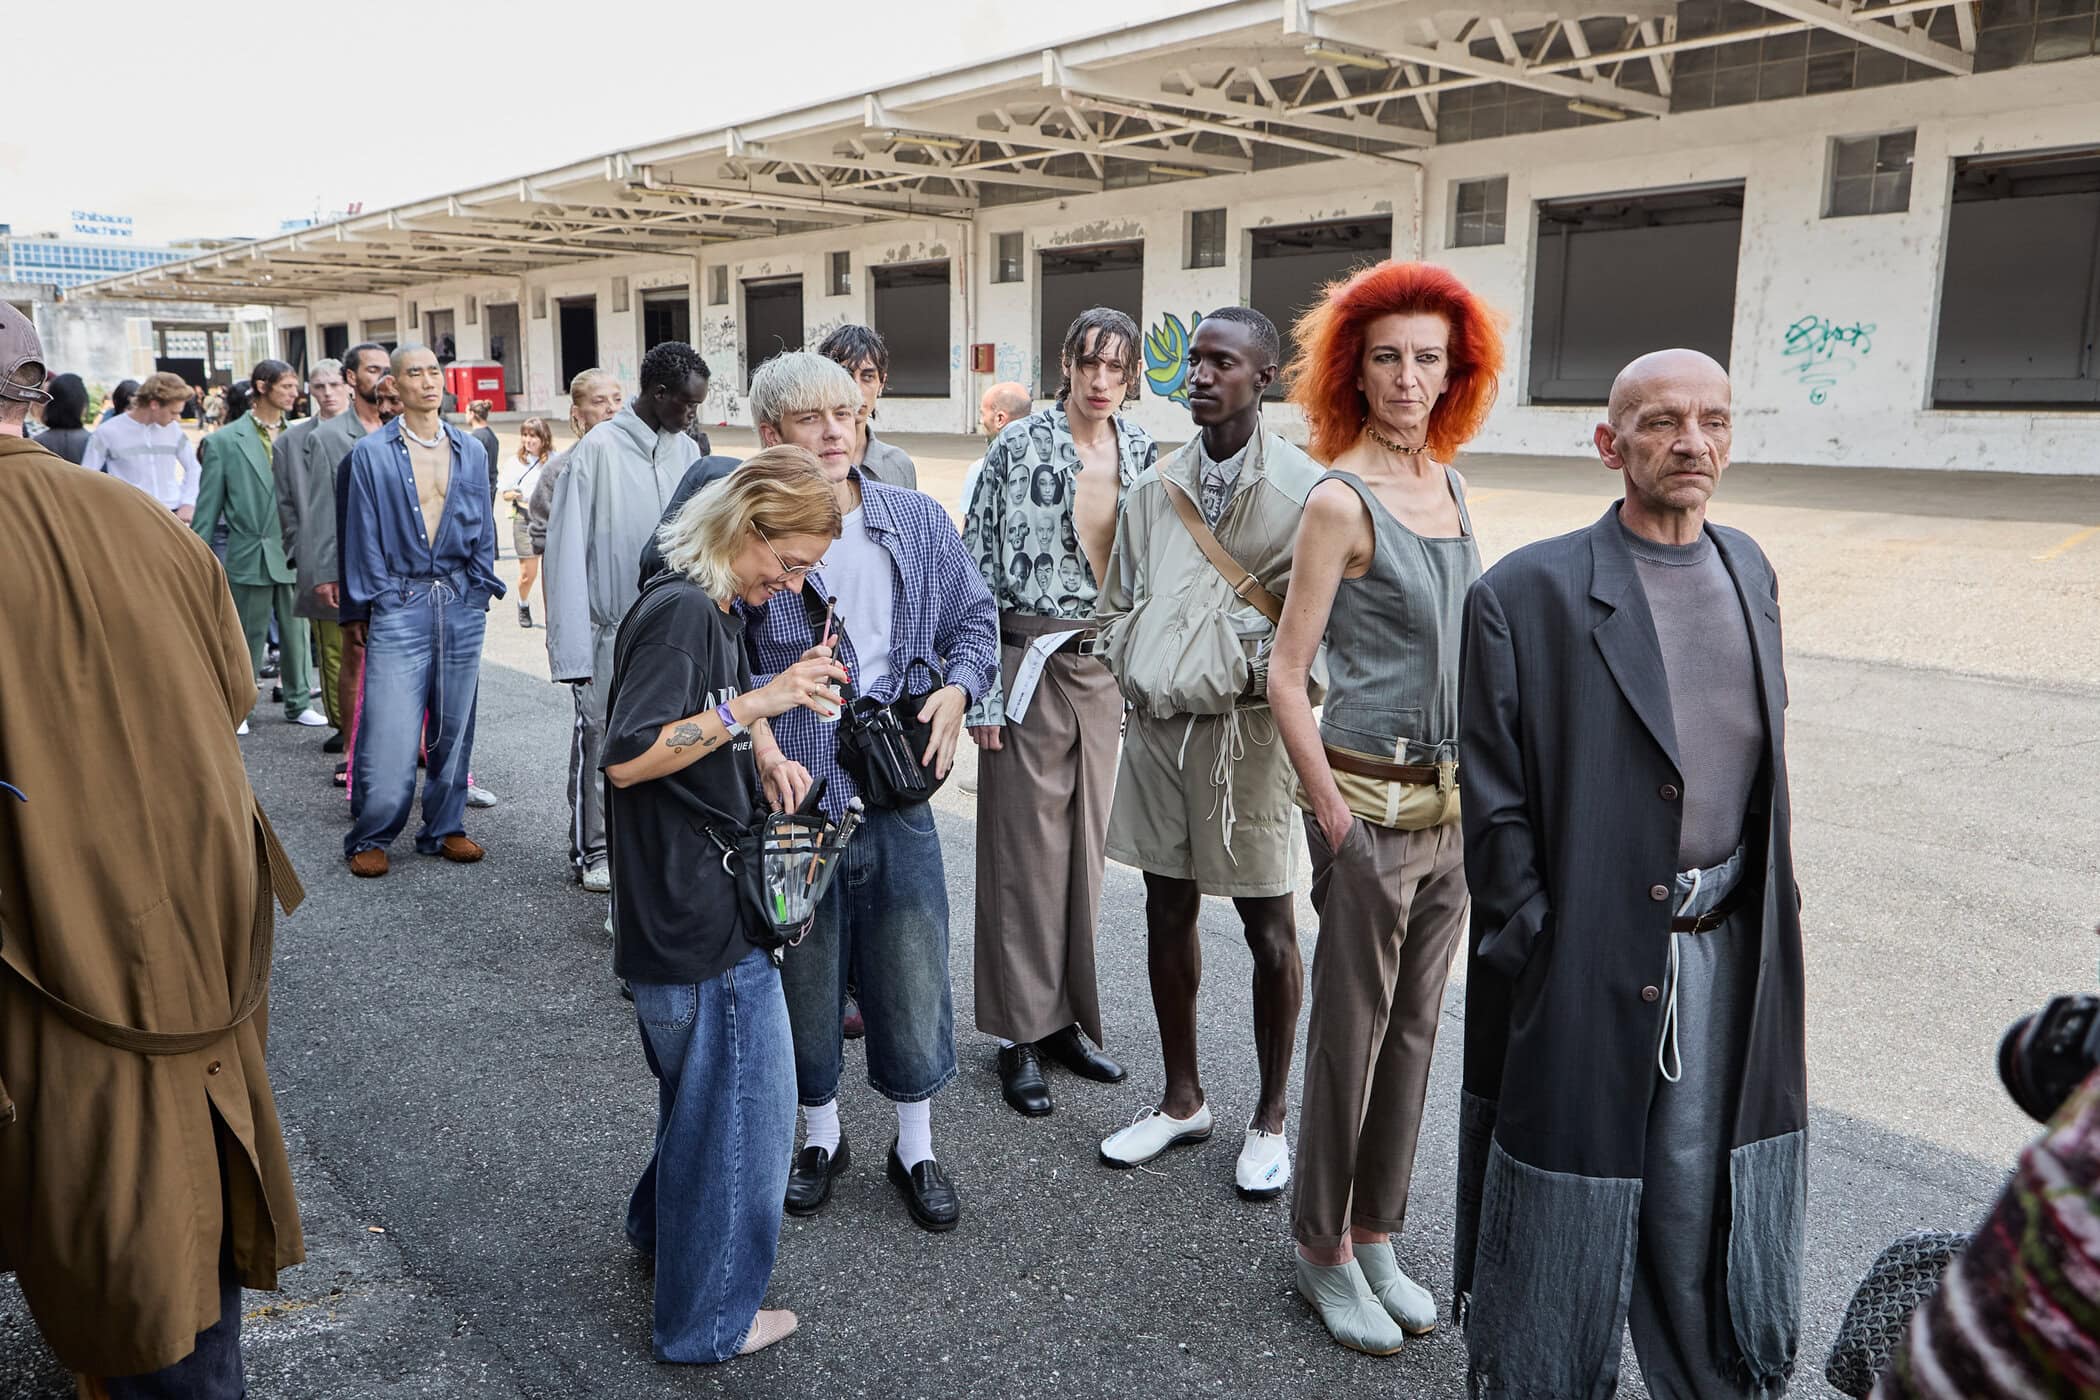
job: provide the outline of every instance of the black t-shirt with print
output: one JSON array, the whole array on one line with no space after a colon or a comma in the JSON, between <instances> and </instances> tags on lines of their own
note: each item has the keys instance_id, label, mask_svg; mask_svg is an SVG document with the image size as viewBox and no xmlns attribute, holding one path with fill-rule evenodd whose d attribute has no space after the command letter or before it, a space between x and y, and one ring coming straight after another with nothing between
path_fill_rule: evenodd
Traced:
<instances>
[{"instance_id":1,"label":"black t-shirt with print","mask_svg":"<svg viewBox=\"0 0 2100 1400\"><path fill-rule=\"evenodd\" d=\"M607 836L613 887L616 976L645 982L696 983L712 979L737 963L755 946L748 934L757 912L747 909L705 828L711 823L727 835L752 823L759 812L752 740L747 735L670 775L622 789L606 783ZM601 760L607 766L633 760L656 743L663 726L712 709L752 686L739 628L694 582L666 573L644 592L619 625Z\"/></svg>"}]
</instances>

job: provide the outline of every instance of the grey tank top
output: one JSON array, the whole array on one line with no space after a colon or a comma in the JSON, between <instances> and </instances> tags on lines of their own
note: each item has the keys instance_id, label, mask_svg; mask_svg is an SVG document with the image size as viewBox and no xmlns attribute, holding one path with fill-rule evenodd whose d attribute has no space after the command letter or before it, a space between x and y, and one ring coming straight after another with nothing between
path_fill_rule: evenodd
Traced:
<instances>
[{"instance_id":1,"label":"grey tank top","mask_svg":"<svg viewBox=\"0 0 2100 1400\"><path fill-rule=\"evenodd\" d=\"M1365 576L1341 579L1327 625L1329 684L1322 715L1321 736L1328 744L1402 763L1429 764L1456 758L1460 648L1463 602L1468 589L1482 572L1461 483L1448 467L1445 478L1458 509L1463 534L1453 537L1422 537L1399 522L1357 476L1331 471L1322 479L1345 482L1365 504L1374 528L1374 557Z\"/></svg>"}]
</instances>

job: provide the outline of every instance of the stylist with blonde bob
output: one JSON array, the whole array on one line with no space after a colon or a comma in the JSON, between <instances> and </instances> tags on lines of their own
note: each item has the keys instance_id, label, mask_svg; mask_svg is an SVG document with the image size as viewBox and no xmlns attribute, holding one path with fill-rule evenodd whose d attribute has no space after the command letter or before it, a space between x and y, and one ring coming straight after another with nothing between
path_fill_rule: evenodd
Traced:
<instances>
[{"instance_id":1,"label":"stylist with blonde bob","mask_svg":"<svg viewBox=\"0 0 2100 1400\"><path fill-rule=\"evenodd\" d=\"M1276 724L1299 779L1320 925L1311 992L1293 1227L1299 1288L1340 1345L1386 1355L1437 1324L1434 1298L1401 1270L1391 1238L1403 1229L1430 1062L1448 975L1469 908L1459 816L1458 679L1464 596L1482 570L1461 476L1450 463L1479 431L1493 402L1504 357L1498 316L1449 272L1431 264L1384 261L1332 286L1295 326L1298 352L1285 377L1311 431L1310 454L1330 468L1309 494L1267 685ZM1306 681L1324 641L1330 684L1316 723Z\"/></svg>"},{"instance_id":2,"label":"stylist with blonde bob","mask_svg":"<svg viewBox=\"0 0 2100 1400\"><path fill-rule=\"evenodd\" d=\"M630 983L648 1066L660 1083L654 1151L630 1199L625 1231L636 1248L656 1256L653 1351L659 1361L714 1363L754 1352L788 1335L798 1324L792 1311L760 1309L775 1262L796 1119L794 1049L778 965L756 942L758 911L748 908L704 828L743 830L758 820L761 797L777 809L799 805L812 779L775 744L767 721L802 706L827 715L846 671L823 647L813 647L761 688L753 689L738 612L800 587L841 531L841 514L831 485L808 450L787 445L760 452L725 480L699 493L658 531L667 569L655 577L619 625L604 743L616 974Z\"/></svg>"}]
</instances>

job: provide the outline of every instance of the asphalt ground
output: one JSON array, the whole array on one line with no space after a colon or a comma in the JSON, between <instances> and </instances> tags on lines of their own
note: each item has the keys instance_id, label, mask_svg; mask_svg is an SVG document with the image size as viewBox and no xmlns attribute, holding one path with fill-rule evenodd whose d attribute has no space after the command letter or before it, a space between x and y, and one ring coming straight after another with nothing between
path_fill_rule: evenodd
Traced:
<instances>
[{"instance_id":1,"label":"asphalt ground","mask_svg":"<svg viewBox=\"0 0 2100 1400\"><path fill-rule=\"evenodd\" d=\"M655 1100L629 1008L613 986L602 902L569 883L564 856L567 695L547 682L541 639L500 602L491 615L473 767L504 803L469 820L489 859L460 868L398 848L391 877L354 882L340 860L346 811L313 732L282 725L266 704L246 746L254 782L309 887L308 904L279 927L269 1057L305 1216L309 1261L245 1303L251 1392L258 1397L743 1396L1463 1395L1463 1343L1448 1318L1462 984L1447 999L1401 1261L1446 1306L1446 1327L1387 1361L1338 1349L1292 1291L1287 1204L1247 1205L1231 1191L1237 1132L1255 1100L1246 954L1229 904L1206 905L1201 1033L1206 1087L1222 1127L1212 1141L1126 1174L1099 1165L1094 1147L1157 1093L1161 1072L1144 971L1141 880L1110 866L1099 935L1103 1016L1130 1081L1103 1088L1053 1072L1056 1114L1023 1121L1000 1102L988 1043L971 1031L972 798L952 782L937 801L947 861L961 1078L935 1101L935 1144L963 1193L964 1223L947 1237L917 1231L880 1170L893 1119L849 1052L842 1114L857 1157L822 1217L787 1221L770 1300L802 1314L800 1333L764 1354L715 1368L657 1366L648 1357L649 1271L619 1232L626 1195L648 1154ZM1806 1336L1794 1394L1826 1395L1819 1369L1847 1297L1881 1244L1909 1228L1965 1226L1986 1209L2030 1127L1997 1088L1993 1051L2002 1026L2055 992L2093 985L2100 885L2100 481L1744 467L1728 478L1715 517L1756 533L1780 568L1790 651L1790 752L1809 955L1811 1170ZM1610 498L1611 478L1592 464L1481 459L1465 463L1486 553L1588 522ZM71 1395L7 1282L0 1285L0 1400ZM962 439L904 439L934 494L952 499L973 446ZM1316 924L1301 901L1305 954L1316 956ZM1644 1394L1629 1356L1623 1394Z\"/></svg>"}]
</instances>

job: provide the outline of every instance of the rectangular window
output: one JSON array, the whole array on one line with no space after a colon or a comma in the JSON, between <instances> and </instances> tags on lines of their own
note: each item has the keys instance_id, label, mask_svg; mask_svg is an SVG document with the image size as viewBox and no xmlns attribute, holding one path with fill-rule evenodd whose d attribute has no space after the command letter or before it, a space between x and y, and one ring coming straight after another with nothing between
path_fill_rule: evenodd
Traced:
<instances>
[{"instance_id":1,"label":"rectangular window","mask_svg":"<svg viewBox=\"0 0 2100 1400\"><path fill-rule=\"evenodd\" d=\"M1252 230L1249 237L1248 304L1269 317L1282 333L1284 358L1287 363L1295 352L1295 321L1316 303L1326 285L1393 255L1393 227L1389 215L1372 218L1291 226L1268 226ZM1273 382L1265 396L1272 400L1284 397L1284 385Z\"/></svg>"},{"instance_id":2,"label":"rectangular window","mask_svg":"<svg viewBox=\"0 0 2100 1400\"><path fill-rule=\"evenodd\" d=\"M995 234L995 251L993 281L997 283L1016 283L1023 280L1023 234L1017 231Z\"/></svg>"},{"instance_id":3,"label":"rectangular window","mask_svg":"<svg viewBox=\"0 0 2100 1400\"><path fill-rule=\"evenodd\" d=\"M1188 251L1187 266L1191 268L1216 268L1225 266L1226 212L1223 208L1190 211L1188 215L1187 245Z\"/></svg>"},{"instance_id":4,"label":"rectangular window","mask_svg":"<svg viewBox=\"0 0 2100 1400\"><path fill-rule=\"evenodd\" d=\"M729 289L728 268L724 266L716 266L709 269L708 292L708 304L712 306L727 305L729 298Z\"/></svg>"},{"instance_id":5,"label":"rectangular window","mask_svg":"<svg viewBox=\"0 0 2100 1400\"><path fill-rule=\"evenodd\" d=\"M478 296L469 294L465 299L465 321L469 326L478 324L479 303Z\"/></svg>"},{"instance_id":6,"label":"rectangular window","mask_svg":"<svg viewBox=\"0 0 2100 1400\"><path fill-rule=\"evenodd\" d=\"M1857 138L1836 138L1831 143L1825 217L1843 217L1902 212L1908 209L1916 133L1914 129Z\"/></svg>"},{"instance_id":7,"label":"rectangular window","mask_svg":"<svg viewBox=\"0 0 2100 1400\"><path fill-rule=\"evenodd\" d=\"M1505 175L1491 178L1456 181L1452 189L1452 224L1449 247L1474 247L1502 245L1505 241L1508 179Z\"/></svg>"},{"instance_id":8,"label":"rectangular window","mask_svg":"<svg viewBox=\"0 0 2100 1400\"><path fill-rule=\"evenodd\" d=\"M612 310L614 314L624 314L630 310L630 296L629 279L625 276L614 276L611 282L611 296Z\"/></svg>"},{"instance_id":9,"label":"rectangular window","mask_svg":"<svg viewBox=\"0 0 2100 1400\"><path fill-rule=\"evenodd\" d=\"M829 256L828 294L832 296L844 296L850 294L850 254L842 251L833 251Z\"/></svg>"},{"instance_id":10,"label":"rectangular window","mask_svg":"<svg viewBox=\"0 0 2100 1400\"><path fill-rule=\"evenodd\" d=\"M1061 362L1064 342L1073 319L1092 307L1107 307L1125 312L1140 329L1147 324L1142 309L1144 246L1140 241L1071 249L1042 250L1039 255L1039 346L1037 398L1050 398L1058 392L1063 381Z\"/></svg>"},{"instance_id":11,"label":"rectangular window","mask_svg":"<svg viewBox=\"0 0 2100 1400\"><path fill-rule=\"evenodd\" d=\"M893 397L945 397L949 396L952 348L950 338L950 263L942 260L876 268L872 272L874 328L887 342L891 358L887 392Z\"/></svg>"}]
</instances>

